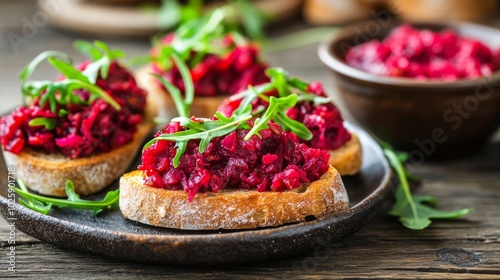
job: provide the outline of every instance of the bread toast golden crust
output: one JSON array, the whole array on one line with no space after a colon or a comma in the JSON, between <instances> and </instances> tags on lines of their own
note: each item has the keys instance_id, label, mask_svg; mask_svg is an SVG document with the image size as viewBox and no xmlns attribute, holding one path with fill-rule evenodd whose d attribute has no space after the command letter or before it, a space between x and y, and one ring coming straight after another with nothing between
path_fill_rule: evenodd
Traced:
<instances>
[{"instance_id":1,"label":"bread toast golden crust","mask_svg":"<svg viewBox=\"0 0 500 280\"><path fill-rule=\"evenodd\" d=\"M154 73L150 66L146 66L135 73L135 77L138 85L150 93L154 93L150 96L156 98L152 101L148 97L148 102L152 102L157 105L158 117L168 120L178 116L175 105L170 95L161 87L159 85L156 79L152 74ZM219 106L228 95L218 95L216 96L196 96L193 101L190 112L192 116L203 118L209 118L213 116Z\"/></svg>"},{"instance_id":2,"label":"bread toast golden crust","mask_svg":"<svg viewBox=\"0 0 500 280\"><path fill-rule=\"evenodd\" d=\"M153 188L143 184L143 171L135 171L125 174L120 180L120 209L126 218L146 224L162 227L191 230L244 229L275 226L284 224L304 221L311 216L318 218L335 212L348 210L349 206L348 197L339 173L331 166L328 171L318 180L294 190L282 192L260 192L252 190L236 189L225 189L215 193L197 193L190 202L186 192L182 190L169 190Z\"/></svg>"},{"instance_id":3,"label":"bread toast golden crust","mask_svg":"<svg viewBox=\"0 0 500 280\"><path fill-rule=\"evenodd\" d=\"M329 163L338 170L341 175L353 175L359 172L361 168L362 164L362 152L361 145L357 136L353 133L351 133L351 139L342 146L337 149L328 151L330 155L330 159Z\"/></svg>"},{"instance_id":4,"label":"bread toast golden crust","mask_svg":"<svg viewBox=\"0 0 500 280\"><path fill-rule=\"evenodd\" d=\"M16 167L16 177L24 182L29 188L42 194L62 197L66 196L65 189L65 184L67 180L72 180L75 186L76 193L85 195L97 192L104 188L119 177L126 171L138 150L142 147L141 144L154 125L150 122L141 124L134 136L133 141L109 152L75 159L69 159L61 154L48 154L44 152L35 151L28 148L23 149L20 154L14 154L10 152L4 151L4 157L7 163Z\"/></svg>"},{"instance_id":5,"label":"bread toast golden crust","mask_svg":"<svg viewBox=\"0 0 500 280\"><path fill-rule=\"evenodd\" d=\"M48 154L44 152L35 151L25 147L19 154L15 154L2 150L6 163L16 167L16 177L24 182L29 189L36 191L42 194L62 197L66 197L65 188L65 184L67 180L72 180L75 186L76 193L84 195L95 193L103 189L123 174L128 168L137 153L142 147L142 143L147 136L152 130L154 126L153 119L157 112L152 103L148 102L144 112L143 122L139 125L132 141L107 153L103 153L75 159L70 159L63 155L58 153L54 153Z\"/></svg>"}]
</instances>

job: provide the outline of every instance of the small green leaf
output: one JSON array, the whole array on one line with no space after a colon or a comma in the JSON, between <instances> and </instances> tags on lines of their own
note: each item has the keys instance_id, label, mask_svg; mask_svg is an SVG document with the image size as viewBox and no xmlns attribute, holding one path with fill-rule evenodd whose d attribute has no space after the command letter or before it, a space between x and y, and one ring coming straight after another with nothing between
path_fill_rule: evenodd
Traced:
<instances>
[{"instance_id":1,"label":"small green leaf","mask_svg":"<svg viewBox=\"0 0 500 280\"><path fill-rule=\"evenodd\" d=\"M384 152L392 166L395 170L401 183L396 190L396 202L388 214L399 217L402 224L409 229L418 230L424 229L431 224L431 219L453 219L461 217L471 212L471 208L454 211L443 211L432 208L424 203L435 204L436 202L435 198L431 196L426 196L418 195L412 196L407 179L407 174L400 160L402 157L392 150L389 145L385 143L381 145L384 147Z\"/></svg>"},{"instance_id":2,"label":"small green leaf","mask_svg":"<svg viewBox=\"0 0 500 280\"><path fill-rule=\"evenodd\" d=\"M56 128L58 123L57 119L53 118L37 117L39 118L35 118L29 121L29 126L46 126L44 127L48 130L52 130Z\"/></svg>"},{"instance_id":3,"label":"small green leaf","mask_svg":"<svg viewBox=\"0 0 500 280\"><path fill-rule=\"evenodd\" d=\"M33 194L29 192L24 184L21 180L18 180L18 184L21 188L14 188L14 191L24 199L19 199L20 203L27 207L47 215L52 205L61 208L69 208L87 210L92 210L94 214L97 214L103 210L117 207L119 200L119 189L108 192L103 200L95 201L80 199L78 194L74 193L74 185L70 180L66 184L66 193L69 197L67 199L57 198Z\"/></svg>"},{"instance_id":4,"label":"small green leaf","mask_svg":"<svg viewBox=\"0 0 500 280\"><path fill-rule=\"evenodd\" d=\"M192 104L194 97L194 86L192 78L190 71L187 66L174 51L173 51L171 55L181 75L185 88L185 98L184 102L190 106Z\"/></svg>"},{"instance_id":5,"label":"small green leaf","mask_svg":"<svg viewBox=\"0 0 500 280\"><path fill-rule=\"evenodd\" d=\"M72 62L71 58L66 54L61 52L55 51L46 51L41 53L36 57L26 66L21 71L19 76L21 80L24 80L29 79L36 68L43 60L53 57L58 57L62 60L64 60L68 63L71 64Z\"/></svg>"},{"instance_id":6,"label":"small green leaf","mask_svg":"<svg viewBox=\"0 0 500 280\"><path fill-rule=\"evenodd\" d=\"M297 99L297 95L292 95L278 98L271 96L269 106L261 118L256 119L253 127L247 134L244 139L246 141L250 139L254 135L258 133L258 131L267 126L267 124L270 120L275 119L279 112L284 112L286 109L291 108L296 105Z\"/></svg>"},{"instance_id":7,"label":"small green leaf","mask_svg":"<svg viewBox=\"0 0 500 280\"><path fill-rule=\"evenodd\" d=\"M174 168L177 168L179 166L181 157L184 153L186 149L188 141L177 141L175 145L176 149L177 147L176 153L173 160L173 164Z\"/></svg>"},{"instance_id":8,"label":"small green leaf","mask_svg":"<svg viewBox=\"0 0 500 280\"><path fill-rule=\"evenodd\" d=\"M89 82L88 78L70 64L67 63L63 61L53 57L49 57L48 60L57 70L67 78L70 79L74 79L85 82Z\"/></svg>"},{"instance_id":9,"label":"small green leaf","mask_svg":"<svg viewBox=\"0 0 500 280\"><path fill-rule=\"evenodd\" d=\"M313 134L311 132L303 123L297 121L290 118L283 112L279 112L276 117L275 119L277 123L281 125L285 130L290 131L296 135L298 137L307 141L309 141L313 138Z\"/></svg>"},{"instance_id":10,"label":"small green leaf","mask_svg":"<svg viewBox=\"0 0 500 280\"><path fill-rule=\"evenodd\" d=\"M96 46L91 43L87 41L81 40L75 40L73 44L73 48L82 54L86 55L92 59L94 61L98 60L99 59L103 56L103 54Z\"/></svg>"}]
</instances>

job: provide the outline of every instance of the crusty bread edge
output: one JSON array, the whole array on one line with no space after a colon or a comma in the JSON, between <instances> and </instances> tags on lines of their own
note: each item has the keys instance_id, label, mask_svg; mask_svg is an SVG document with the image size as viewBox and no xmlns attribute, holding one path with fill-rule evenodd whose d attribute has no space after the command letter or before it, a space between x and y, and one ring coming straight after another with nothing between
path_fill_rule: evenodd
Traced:
<instances>
[{"instance_id":1,"label":"crusty bread edge","mask_svg":"<svg viewBox=\"0 0 500 280\"><path fill-rule=\"evenodd\" d=\"M349 208L348 197L340 176L336 169L331 168L318 180L294 190L281 192L259 192L252 190L222 190L217 193L197 193L191 202L188 198L187 193L182 190L167 190L150 187L144 184L142 171L135 171L125 174L120 180L120 208L123 215L128 219L154 226L190 230L244 229L276 226L291 223L304 221L311 216L318 218L335 212L344 211Z\"/></svg>"},{"instance_id":2,"label":"crusty bread edge","mask_svg":"<svg viewBox=\"0 0 500 280\"><path fill-rule=\"evenodd\" d=\"M135 75L138 85L154 95L154 103L157 105L158 117L168 120L178 116L178 113L174 103L169 93L160 87L156 79L153 75L154 72L150 66L146 66L136 71ZM190 112L192 116L209 118L213 116L219 106L228 95L218 95L209 97L201 96L196 96L193 101Z\"/></svg>"},{"instance_id":3,"label":"crusty bread edge","mask_svg":"<svg viewBox=\"0 0 500 280\"><path fill-rule=\"evenodd\" d=\"M330 155L330 159L329 163L338 170L341 175L353 175L359 172L362 166L362 150L360 142L355 133L351 133L351 139L342 146L337 149L328 151Z\"/></svg>"},{"instance_id":4,"label":"crusty bread edge","mask_svg":"<svg viewBox=\"0 0 500 280\"><path fill-rule=\"evenodd\" d=\"M67 180L72 180L75 186L75 192L84 195L95 193L103 189L126 172L135 156L142 147L142 143L152 130L154 125L153 118L156 113L156 109L151 102L147 102L144 118L143 122L139 125L132 141L109 152L97 154L92 156L74 159L69 159L61 154L49 154L32 150L28 148L24 148L19 154L14 154L2 149L4 158L8 166L16 166L16 178L21 180L26 184L29 189L36 191L42 194L61 197L66 197L65 186Z\"/></svg>"}]
</instances>

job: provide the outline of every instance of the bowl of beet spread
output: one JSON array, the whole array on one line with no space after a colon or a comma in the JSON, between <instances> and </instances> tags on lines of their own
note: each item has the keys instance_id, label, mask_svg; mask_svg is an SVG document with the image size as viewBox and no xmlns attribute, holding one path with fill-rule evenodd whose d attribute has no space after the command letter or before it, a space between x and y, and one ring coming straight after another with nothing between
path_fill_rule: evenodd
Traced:
<instances>
[{"instance_id":1,"label":"bowl of beet spread","mask_svg":"<svg viewBox=\"0 0 500 280\"><path fill-rule=\"evenodd\" d=\"M98 153L107 152L131 142L138 126L142 121L146 103L146 92L138 87L132 74L115 62L111 62L107 79L98 78L96 84L110 95L122 108L118 111L101 98L89 102L90 93L86 90L75 90L74 94L78 95L81 99L89 103L88 105L70 104L58 107L55 113L51 111L47 103L41 108L39 99L35 99L29 104L19 107L9 114L0 118L0 144L4 150L17 154L26 148L49 153L58 153L72 159L88 156ZM33 126L29 125L30 120L42 117L56 120L57 126L53 129L48 129L44 126ZM88 62L84 62L77 68L82 71L87 67Z\"/></svg>"},{"instance_id":2,"label":"bowl of beet spread","mask_svg":"<svg viewBox=\"0 0 500 280\"><path fill-rule=\"evenodd\" d=\"M268 66L260 58L260 51L257 45L245 40L243 43L237 43L232 35L227 35L222 38L215 39L210 43L215 47L223 51L219 54L202 54L195 51L191 51L191 55L185 62L189 67L193 81L196 96L208 96L227 95L234 94L244 89L249 85L258 85L269 80L265 74L265 70ZM180 72L175 64L171 64L167 66L157 60L160 52L161 45L168 45L174 38L175 34L173 33L167 35L160 40L159 44L153 47L150 52L151 56L156 62L151 63L154 72L163 76L167 80L173 84L184 93L185 87Z\"/></svg>"},{"instance_id":3,"label":"bowl of beet spread","mask_svg":"<svg viewBox=\"0 0 500 280\"><path fill-rule=\"evenodd\" d=\"M500 30L484 26L461 22L445 23L406 23L396 20L388 22L382 20L375 22L367 22L345 28L332 39L321 44L318 52L321 60L331 71L341 101L349 111L352 117L370 132L399 149L410 151L410 161L417 164L424 162L427 158L442 157L458 157L479 149L500 126Z\"/></svg>"},{"instance_id":4,"label":"bowl of beet spread","mask_svg":"<svg viewBox=\"0 0 500 280\"><path fill-rule=\"evenodd\" d=\"M137 169L144 171L145 176L144 180L146 185L157 188L186 191L190 200L198 193L207 192L217 192L223 189L239 189L256 190L260 192L269 191L283 191L298 188L303 183L307 183L318 180L328 169L329 153L323 150L310 148L299 142L294 134L284 131L279 125L269 122L269 128L259 131L261 138L255 135L245 142L244 138L249 130L237 130L223 136L212 138L203 154L199 152L199 141L189 140L186 150L181 157L179 166L175 168L172 163L176 152L175 142L160 139L142 151L142 163ZM177 122L171 122L163 131L159 131L154 137L177 132L185 129Z\"/></svg>"}]
</instances>

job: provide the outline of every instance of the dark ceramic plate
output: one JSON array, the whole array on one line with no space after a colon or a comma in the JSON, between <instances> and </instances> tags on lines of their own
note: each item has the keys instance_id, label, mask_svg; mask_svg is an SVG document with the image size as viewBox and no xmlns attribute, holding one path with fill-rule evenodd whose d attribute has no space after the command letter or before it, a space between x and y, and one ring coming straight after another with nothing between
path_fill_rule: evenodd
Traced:
<instances>
[{"instance_id":1,"label":"dark ceramic plate","mask_svg":"<svg viewBox=\"0 0 500 280\"><path fill-rule=\"evenodd\" d=\"M0 167L1 180L0 199L1 211L4 217L8 217L8 210L13 210L17 221L16 228L41 240L63 247L125 261L164 264L176 263L190 265L239 263L280 258L311 250L322 244L339 241L358 230L374 216L385 198L391 191L391 170L377 142L365 132L356 126L348 125L349 129L358 135L363 147L363 167L358 175L343 178L351 200L350 210L323 217L312 221L256 230L222 231L189 231L158 228L126 220L118 209L95 217L88 211L79 211L68 209L53 209L49 215L41 214L16 203L8 205L7 192L7 171L2 159ZM118 187L116 182L104 192ZM91 197L96 198L103 197L103 192ZM136 161L131 169L138 165Z\"/></svg>"}]
</instances>

